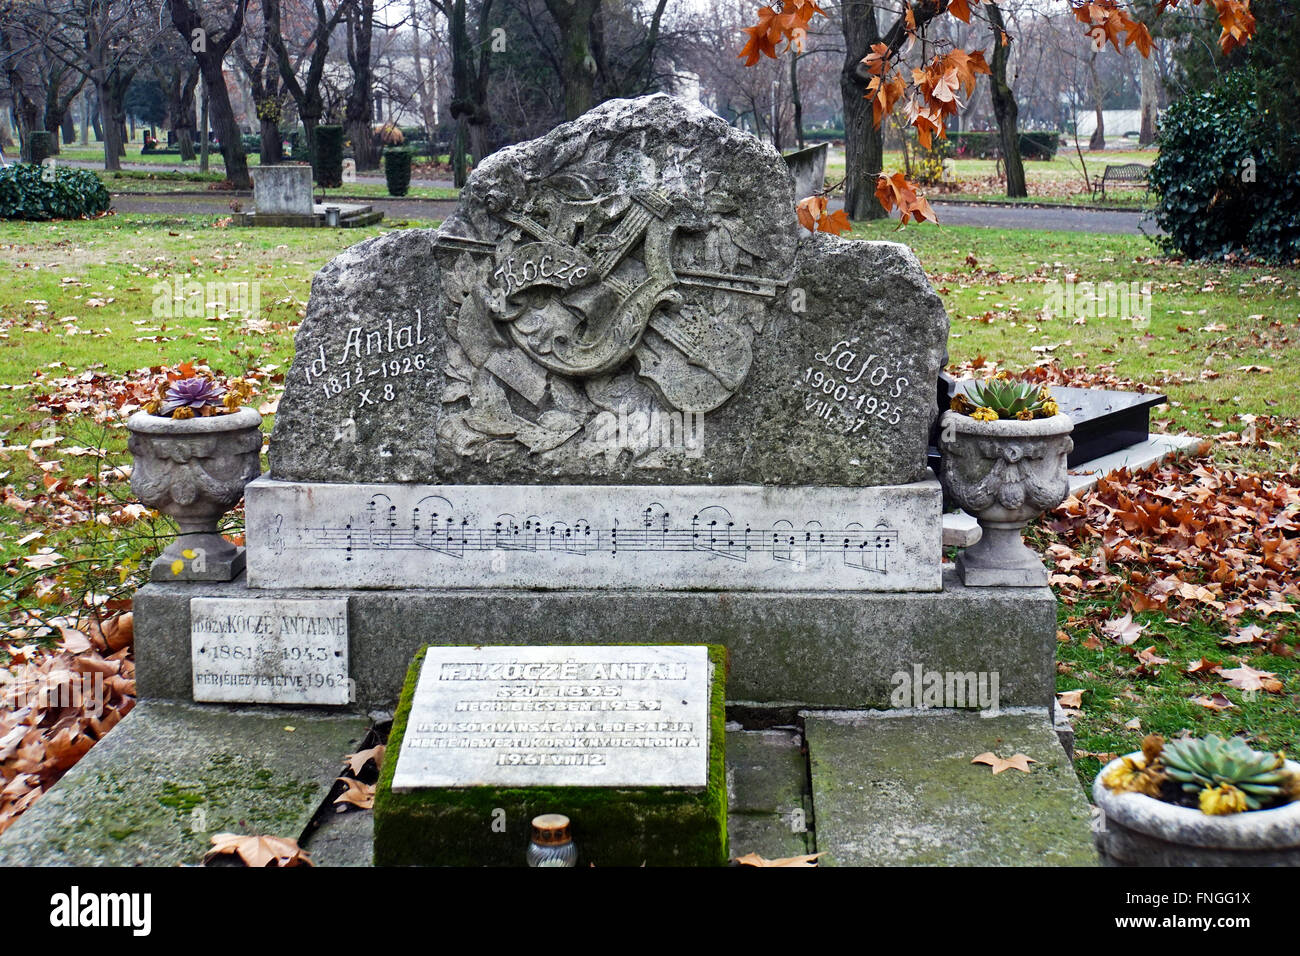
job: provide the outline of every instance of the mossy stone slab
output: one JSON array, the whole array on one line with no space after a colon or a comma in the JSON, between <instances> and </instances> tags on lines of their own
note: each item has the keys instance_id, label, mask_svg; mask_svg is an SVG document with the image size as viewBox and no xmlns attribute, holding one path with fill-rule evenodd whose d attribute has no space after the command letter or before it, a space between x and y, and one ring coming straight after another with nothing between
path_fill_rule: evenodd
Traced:
<instances>
[{"instance_id":1,"label":"mossy stone slab","mask_svg":"<svg viewBox=\"0 0 1300 956\"><path fill-rule=\"evenodd\" d=\"M254 709L143 701L0 837L0 865L169 866L199 863L211 846L209 837L220 832L299 838L328 794L347 754L356 748L368 728L368 720L356 715L295 710Z\"/></svg>"},{"instance_id":2,"label":"mossy stone slab","mask_svg":"<svg viewBox=\"0 0 1300 956\"><path fill-rule=\"evenodd\" d=\"M708 654L712 669L708 715L708 784L703 788L499 787L433 788L395 792L392 783L411 713L415 690L427 648L421 649L410 666L388 742L388 752L394 756L384 764L377 790L374 813L374 861L380 866L523 866L533 817L545 813L563 813L571 819L579 866L676 866L721 865L727 860L727 800L724 759L726 649L710 644Z\"/></svg>"},{"instance_id":3,"label":"mossy stone slab","mask_svg":"<svg viewBox=\"0 0 1300 956\"><path fill-rule=\"evenodd\" d=\"M1027 710L986 718L970 712L933 712L907 715L878 712L804 714L816 819L816 841L823 865L856 866L1078 866L1098 863L1091 841L1089 804L1045 711ZM987 751L1006 758L1020 752L1035 760L1028 775L1010 768L994 776L990 766L970 762Z\"/></svg>"}]
</instances>

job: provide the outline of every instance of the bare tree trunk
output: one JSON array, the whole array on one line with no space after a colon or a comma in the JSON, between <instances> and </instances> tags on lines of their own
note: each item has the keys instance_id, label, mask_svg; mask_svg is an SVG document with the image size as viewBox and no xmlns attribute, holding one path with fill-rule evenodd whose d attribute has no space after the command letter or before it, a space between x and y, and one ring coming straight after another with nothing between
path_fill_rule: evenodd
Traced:
<instances>
[{"instance_id":1,"label":"bare tree trunk","mask_svg":"<svg viewBox=\"0 0 1300 956\"><path fill-rule=\"evenodd\" d=\"M1105 149L1105 137L1103 107L1103 95L1098 71L1096 65L1097 52L1093 52L1089 58L1088 63L1090 78L1090 90L1093 96L1096 119L1096 126L1091 136L1089 146L1090 150L1100 151Z\"/></svg>"},{"instance_id":2,"label":"bare tree trunk","mask_svg":"<svg viewBox=\"0 0 1300 956\"><path fill-rule=\"evenodd\" d=\"M846 57L839 77L844 109L846 158L845 211L850 219L857 220L884 218L887 214L875 196L876 183L883 166L883 132L874 123L872 105L864 96L870 76L860 64L873 44L881 41L872 0L846 0L840 5L841 26L846 44Z\"/></svg>"},{"instance_id":3,"label":"bare tree trunk","mask_svg":"<svg viewBox=\"0 0 1300 956\"><path fill-rule=\"evenodd\" d=\"M198 65L204 86L204 106L217 132L226 168L226 179L235 189L250 189L252 185L240 130L235 118L224 76L223 61L230 46L242 30L247 0L236 0L231 22L218 36L208 29L206 43L201 49L191 48ZM200 15L190 4L189 0L168 0L173 23L183 38L188 40L202 25ZM207 149L208 135L205 122L203 145Z\"/></svg>"},{"instance_id":4,"label":"bare tree trunk","mask_svg":"<svg viewBox=\"0 0 1300 956\"><path fill-rule=\"evenodd\" d=\"M601 0L545 0L547 8L560 31L560 54L561 76L564 88L565 118L571 120L588 111L595 103L595 81L597 65L592 53L592 22Z\"/></svg>"},{"instance_id":5,"label":"bare tree trunk","mask_svg":"<svg viewBox=\"0 0 1300 956\"><path fill-rule=\"evenodd\" d=\"M797 50L791 53L790 73L791 87L791 98L793 106L793 115L794 129L798 148L803 150L805 143L802 116L803 109L798 80L798 62L801 55Z\"/></svg>"},{"instance_id":6,"label":"bare tree trunk","mask_svg":"<svg viewBox=\"0 0 1300 956\"><path fill-rule=\"evenodd\" d=\"M347 48L348 60L353 72L353 82L347 98L345 113L345 124L351 143L357 171L378 169L379 164L372 122L373 108L373 75L371 59L374 18L374 0L356 0L347 19Z\"/></svg>"},{"instance_id":7,"label":"bare tree trunk","mask_svg":"<svg viewBox=\"0 0 1300 956\"><path fill-rule=\"evenodd\" d=\"M990 80L991 98L997 124L1006 173L1008 198L1027 197L1027 187L1020 147L1018 124L1018 106L1012 89L1007 80L1007 74L1011 37L1006 33L1001 11L996 3L985 4L993 34L993 49Z\"/></svg>"},{"instance_id":8,"label":"bare tree trunk","mask_svg":"<svg viewBox=\"0 0 1300 956\"><path fill-rule=\"evenodd\" d=\"M107 79L96 84L100 108L106 171L120 171L123 151L124 116L125 110L122 102L126 86L116 74Z\"/></svg>"},{"instance_id":9,"label":"bare tree trunk","mask_svg":"<svg viewBox=\"0 0 1300 956\"><path fill-rule=\"evenodd\" d=\"M1156 139L1157 104L1158 96L1157 90L1158 80L1150 57L1140 57L1140 95L1141 125L1138 144L1143 147L1151 145Z\"/></svg>"},{"instance_id":10,"label":"bare tree trunk","mask_svg":"<svg viewBox=\"0 0 1300 956\"><path fill-rule=\"evenodd\" d=\"M412 25L413 45L412 49L417 91L417 102L427 141L432 141L437 123L431 107L430 92L424 69L418 16L417 13L416 0L410 0L410 17ZM433 99L433 109L436 109L436 90ZM431 64L434 68L436 75L436 64Z\"/></svg>"}]
</instances>

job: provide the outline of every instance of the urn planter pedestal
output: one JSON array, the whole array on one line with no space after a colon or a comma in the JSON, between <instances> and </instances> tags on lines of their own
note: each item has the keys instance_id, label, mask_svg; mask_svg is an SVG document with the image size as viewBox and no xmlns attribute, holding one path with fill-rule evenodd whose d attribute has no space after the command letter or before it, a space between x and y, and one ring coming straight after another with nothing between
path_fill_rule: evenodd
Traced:
<instances>
[{"instance_id":1,"label":"urn planter pedestal","mask_svg":"<svg viewBox=\"0 0 1300 956\"><path fill-rule=\"evenodd\" d=\"M950 410L941 419L939 444L943 457L940 478L949 497L976 517L983 533L979 541L958 556L957 565L966 586L1002 586L1035 587L1047 584L1047 575L1039 555L1024 544L1020 532L1029 521L1060 503L1068 493L1067 457L1073 446L1069 434L1073 426L1066 415L1028 421L1006 420L987 422Z\"/></svg>"},{"instance_id":2,"label":"urn planter pedestal","mask_svg":"<svg viewBox=\"0 0 1300 956\"><path fill-rule=\"evenodd\" d=\"M177 537L152 564L150 575L152 581L230 581L241 573L245 564L244 548L231 543L218 532L218 522L243 496L244 487L260 474L261 416L253 409L242 409L236 413L180 420L138 412L128 422L128 447L134 459L131 481L132 490L142 503L175 519L180 529Z\"/></svg>"},{"instance_id":3,"label":"urn planter pedestal","mask_svg":"<svg viewBox=\"0 0 1300 956\"><path fill-rule=\"evenodd\" d=\"M1120 762L1121 757L1102 768L1093 785L1094 801L1100 812L1094 824L1094 842L1105 866L1300 866L1300 800L1274 808L1217 816L1204 814L1200 810L1168 803L1142 794L1112 791L1102 783L1102 778ZM1300 772L1300 764L1288 760L1287 765L1294 772ZM1129 757L1142 757L1139 751Z\"/></svg>"}]
</instances>

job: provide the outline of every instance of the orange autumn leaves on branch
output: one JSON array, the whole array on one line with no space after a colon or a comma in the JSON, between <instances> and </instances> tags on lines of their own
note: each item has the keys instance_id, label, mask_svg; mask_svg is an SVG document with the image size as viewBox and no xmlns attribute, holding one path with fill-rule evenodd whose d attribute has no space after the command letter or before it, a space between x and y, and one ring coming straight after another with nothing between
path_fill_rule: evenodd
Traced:
<instances>
[{"instance_id":1,"label":"orange autumn leaves on branch","mask_svg":"<svg viewBox=\"0 0 1300 956\"><path fill-rule=\"evenodd\" d=\"M906 55L920 35L912 3L903 3L903 42L874 44L862 61L871 76L864 97L871 100L875 127L905 99L903 109L923 148L930 149L934 138L946 139L946 119L960 112L959 92L969 98L974 91L977 75L991 73L982 50L968 51L958 48L934 57L925 67L910 69L912 96L908 96L909 82L892 58ZM813 0L787 0L759 8L757 24L742 31L749 36L739 55L751 67L764 55L773 58L791 48L802 53L808 26L815 16L826 16ZM1066 0L1097 51L1109 42L1118 50L1135 45L1142 56L1149 57L1154 43L1146 24L1132 17L1116 0ZM937 221L927 201L901 173L879 174L875 192L886 212L899 211L901 223L924 220ZM1255 20L1250 11L1250 0L1208 0L1215 8L1222 30L1219 42L1225 55L1247 42L1255 30ZM801 200L798 209L799 221L811 231L846 232L849 220L826 215L824 195ZM973 9L981 0L947 0L940 10L970 24ZM1157 0L1156 14L1185 2L1197 6L1207 0ZM1011 38L1004 32L999 39L1005 46ZM787 47L777 51L783 40Z\"/></svg>"}]
</instances>

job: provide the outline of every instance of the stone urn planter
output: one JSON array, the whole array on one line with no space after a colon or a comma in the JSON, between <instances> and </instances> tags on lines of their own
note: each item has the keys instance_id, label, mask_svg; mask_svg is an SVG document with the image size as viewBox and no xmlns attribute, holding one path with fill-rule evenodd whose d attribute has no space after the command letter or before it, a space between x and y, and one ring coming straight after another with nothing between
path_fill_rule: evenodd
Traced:
<instances>
[{"instance_id":1,"label":"stone urn planter","mask_svg":"<svg viewBox=\"0 0 1300 956\"><path fill-rule=\"evenodd\" d=\"M1105 866L1300 866L1300 800L1269 809L1214 816L1138 793L1112 791L1101 782L1104 776L1121 762L1119 757L1101 770L1092 786L1095 803L1101 812L1094 824L1094 842ZM1300 773L1300 764L1287 760L1287 768ZM1141 751L1128 757L1141 758Z\"/></svg>"},{"instance_id":2,"label":"stone urn planter","mask_svg":"<svg viewBox=\"0 0 1300 956\"><path fill-rule=\"evenodd\" d=\"M949 497L977 519L983 533L979 541L959 554L957 565L966 586L1039 586L1047 584L1047 575L1039 556L1024 544L1020 532L1029 521L1060 503L1068 493L1067 457L1072 448L1070 419L1063 414L1027 421L1012 420L982 421L949 409L941 419L939 444L942 457L940 480Z\"/></svg>"},{"instance_id":3,"label":"stone urn planter","mask_svg":"<svg viewBox=\"0 0 1300 956\"><path fill-rule=\"evenodd\" d=\"M180 534L151 565L151 581L226 581L234 578L245 568L244 548L231 544L217 531L219 519L239 502L246 485L260 474L261 416L250 408L232 413L180 420L138 412L128 420L128 447L134 459L131 481L132 490L142 503L177 520Z\"/></svg>"}]
</instances>

